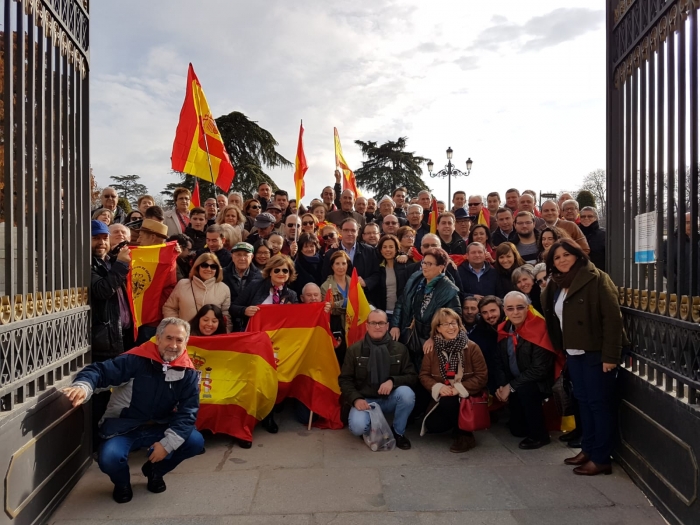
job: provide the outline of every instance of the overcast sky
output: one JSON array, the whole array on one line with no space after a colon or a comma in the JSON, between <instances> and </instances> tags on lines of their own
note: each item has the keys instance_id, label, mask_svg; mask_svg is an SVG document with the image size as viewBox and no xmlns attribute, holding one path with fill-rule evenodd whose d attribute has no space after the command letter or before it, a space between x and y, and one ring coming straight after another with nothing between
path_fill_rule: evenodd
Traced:
<instances>
[{"instance_id":1,"label":"overcast sky","mask_svg":"<svg viewBox=\"0 0 700 525\"><path fill-rule=\"evenodd\" d=\"M168 181L173 138L184 96L188 63L192 61L215 117L239 110L273 134L279 143L278 151L293 163L300 119L304 119L306 153L309 169L306 176L307 202L334 179L333 127L338 127L346 159L353 169L361 167L362 156L354 140L382 142L408 136L408 150L433 160L438 170L446 163L445 150L451 145L456 166L462 170L468 157L474 161L471 176L453 180L452 191L463 189L469 193L503 192L511 186L545 191L576 190L586 173L605 166L605 27L603 3L597 0L467 2L442 0L269 1L217 0L122 0L91 2L91 160L99 185L108 185L110 176L137 173L152 194L158 193ZM425 167L423 178L441 200L447 197L447 179L431 179ZM271 172L275 183L293 193L292 169Z\"/></svg>"}]
</instances>

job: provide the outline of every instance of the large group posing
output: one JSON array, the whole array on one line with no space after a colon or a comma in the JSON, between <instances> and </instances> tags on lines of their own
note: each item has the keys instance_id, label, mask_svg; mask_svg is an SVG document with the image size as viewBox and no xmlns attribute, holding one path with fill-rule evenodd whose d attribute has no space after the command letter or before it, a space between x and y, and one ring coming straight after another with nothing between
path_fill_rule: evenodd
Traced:
<instances>
[{"instance_id":1,"label":"large group posing","mask_svg":"<svg viewBox=\"0 0 700 525\"><path fill-rule=\"evenodd\" d=\"M76 405L92 397L97 422L101 417L99 463L115 484L114 498L121 503L132 499L126 459L130 450L149 446L149 461L142 467L153 493L166 490L162 477L184 459L203 451L203 439L194 426L199 393L188 366L168 366L185 355L190 333L205 336L245 330L249 318L259 314L259 305L326 302L340 370L341 412L350 432L361 437L370 431L369 404L376 403L386 415L393 415L392 428L398 449L411 448L405 427L415 421L422 434L452 432L451 452L464 453L477 445L474 434L458 428L460 400L487 391L494 406L508 406L510 432L521 439L521 449L536 449L551 443L542 407L563 367L564 380L573 384L576 430L561 436L582 451L566 461L578 475L610 474L615 422L614 384L624 338L616 288L605 271L605 230L599 226L596 208L580 206L568 193L535 206L535 192L509 189L502 200L496 191L484 197L455 191L450 208L438 201L437 231L430 234L431 192L423 191L410 199L404 187L376 200L341 190L339 171L334 182L305 207L263 182L252 199L235 192L206 200L203 207L190 208L191 192L183 187L174 191L174 209L164 212L150 195L140 197L137 209L127 214L117 204L117 191L106 187L92 221L92 254L93 363L83 370L67 393ZM131 245L155 245L177 241L177 284L164 291L159 305L164 321L140 327L135 338L126 289ZM364 339L347 347L345 343L346 308L353 269L372 307ZM311 414L308 408L296 402L296 417L305 424ZM272 411L261 423L268 432L278 432ZM243 449L252 446L249 441L237 440ZM107 386L119 386L110 397Z\"/></svg>"}]
</instances>

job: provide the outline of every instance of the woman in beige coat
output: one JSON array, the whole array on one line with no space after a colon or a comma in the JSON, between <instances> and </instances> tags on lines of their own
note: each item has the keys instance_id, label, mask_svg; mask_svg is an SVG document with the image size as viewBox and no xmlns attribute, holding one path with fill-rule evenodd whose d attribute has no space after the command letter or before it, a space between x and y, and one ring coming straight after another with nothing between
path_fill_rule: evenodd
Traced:
<instances>
[{"instance_id":1,"label":"woman in beige coat","mask_svg":"<svg viewBox=\"0 0 700 525\"><path fill-rule=\"evenodd\" d=\"M170 296L163 306L163 317L176 317L190 322L204 304L213 304L219 307L224 313L226 321L227 332L231 332L231 321L229 312L230 302L230 291L227 285L222 282L223 276L223 271L216 255L209 253L204 253L197 258L192 268L188 279L183 279L178 282Z\"/></svg>"}]
</instances>

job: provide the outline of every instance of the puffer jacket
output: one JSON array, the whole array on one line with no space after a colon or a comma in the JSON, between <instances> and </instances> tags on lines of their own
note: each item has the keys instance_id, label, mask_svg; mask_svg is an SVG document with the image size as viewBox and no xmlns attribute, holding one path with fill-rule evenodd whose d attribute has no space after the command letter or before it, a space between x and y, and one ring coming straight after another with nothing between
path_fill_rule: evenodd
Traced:
<instances>
[{"instance_id":1,"label":"puffer jacket","mask_svg":"<svg viewBox=\"0 0 700 525\"><path fill-rule=\"evenodd\" d=\"M201 307L207 304L213 304L221 308L226 319L227 331L231 332L231 321L229 311L231 301L229 287L223 282L217 283L214 277L203 281L197 275L191 279L183 279L178 282L170 296L163 306L163 317L176 317L188 321L193 319Z\"/></svg>"},{"instance_id":2,"label":"puffer jacket","mask_svg":"<svg viewBox=\"0 0 700 525\"><path fill-rule=\"evenodd\" d=\"M118 289L126 296L126 281L130 266L119 261L115 261L109 266L101 259L92 256L91 267L91 296L92 318L92 355L93 361L101 361L115 357L124 351L119 306Z\"/></svg>"}]
</instances>

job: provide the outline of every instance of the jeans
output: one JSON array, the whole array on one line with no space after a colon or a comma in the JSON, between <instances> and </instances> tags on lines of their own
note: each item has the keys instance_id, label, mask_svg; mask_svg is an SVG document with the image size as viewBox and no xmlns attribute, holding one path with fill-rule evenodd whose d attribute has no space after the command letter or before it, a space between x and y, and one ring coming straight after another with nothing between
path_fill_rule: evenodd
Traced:
<instances>
[{"instance_id":1,"label":"jeans","mask_svg":"<svg viewBox=\"0 0 700 525\"><path fill-rule=\"evenodd\" d=\"M574 389L574 395L579 404L582 427L582 451L586 453L594 463L606 465L610 464L610 458L614 447L616 419L615 392L615 383L617 375L617 369L604 373L602 367L602 355L598 352L587 352L581 355L567 355L567 365Z\"/></svg>"},{"instance_id":2,"label":"jeans","mask_svg":"<svg viewBox=\"0 0 700 525\"><path fill-rule=\"evenodd\" d=\"M413 408L415 401L415 395L412 389L407 386L400 386L395 389L386 397L374 398L368 398L364 400L368 403L376 403L381 409L385 416L389 413L394 413L393 424L393 428L396 433L400 435L404 435L408 418ZM348 426L353 435L357 436L369 434L370 428L370 416L369 411L358 410L352 406L349 413Z\"/></svg>"},{"instance_id":3,"label":"jeans","mask_svg":"<svg viewBox=\"0 0 700 525\"><path fill-rule=\"evenodd\" d=\"M99 452L98 463L100 470L109 476L112 482L118 486L125 486L130 484L130 476L128 464L128 455L132 451L144 448L148 449L156 442L161 440L164 436L165 431L168 427L164 425L153 425L140 427L125 434L110 438L102 442ZM205 445L202 435L194 428L183 444L159 462L152 463L152 471L162 476L173 470L181 462L200 453Z\"/></svg>"}]
</instances>

